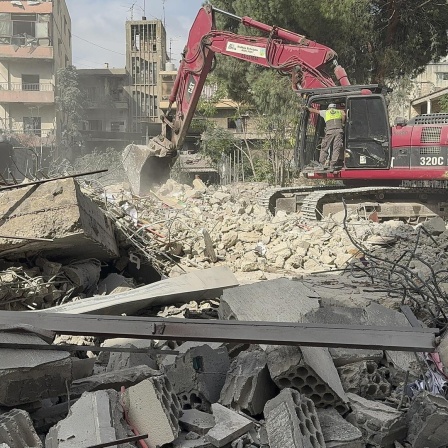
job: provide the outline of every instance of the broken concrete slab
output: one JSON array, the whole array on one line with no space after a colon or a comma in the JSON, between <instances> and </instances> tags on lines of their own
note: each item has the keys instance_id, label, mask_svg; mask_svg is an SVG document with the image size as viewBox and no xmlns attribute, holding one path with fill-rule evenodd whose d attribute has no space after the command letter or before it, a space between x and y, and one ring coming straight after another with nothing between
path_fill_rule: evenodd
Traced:
<instances>
[{"instance_id":1,"label":"broken concrete slab","mask_svg":"<svg viewBox=\"0 0 448 448\"><path fill-rule=\"evenodd\" d=\"M119 371L125 369L143 365L145 365L157 371L158 367L157 362L147 353L123 352L112 352L110 354L108 363L106 368L106 372ZM132 344L126 344L121 347L130 348L138 348Z\"/></svg>"},{"instance_id":2,"label":"broken concrete slab","mask_svg":"<svg viewBox=\"0 0 448 448\"><path fill-rule=\"evenodd\" d=\"M79 400L71 406L68 416L51 428L46 437L45 444L45 448L76 448L89 446L107 442L112 442L127 435L131 435L130 430L122 419L122 411L119 405L119 393L111 390L84 393Z\"/></svg>"},{"instance_id":3,"label":"broken concrete slab","mask_svg":"<svg viewBox=\"0 0 448 448\"><path fill-rule=\"evenodd\" d=\"M183 411L181 416L179 419L179 423L182 428L187 431L191 431L200 435L205 435L211 428L215 426L215 419L213 415L208 413L203 412L196 409L188 409Z\"/></svg>"},{"instance_id":4,"label":"broken concrete slab","mask_svg":"<svg viewBox=\"0 0 448 448\"><path fill-rule=\"evenodd\" d=\"M316 410L324 439L326 448L364 448L365 444L363 439L362 432L357 428L345 420L335 409L329 408L325 409L318 409Z\"/></svg>"},{"instance_id":5,"label":"broken concrete slab","mask_svg":"<svg viewBox=\"0 0 448 448\"><path fill-rule=\"evenodd\" d=\"M187 341L183 343L174 349L179 352L178 356L187 353L190 349L204 345L207 345L214 350L219 348L223 346L223 343L219 342L205 342L191 341ZM160 364L162 369L166 370L175 363L177 357L165 355L161 354L159 358L163 358ZM172 342L174 341L169 341Z\"/></svg>"},{"instance_id":6,"label":"broken concrete slab","mask_svg":"<svg viewBox=\"0 0 448 448\"><path fill-rule=\"evenodd\" d=\"M208 441L204 438L194 433L190 432L188 433L181 433L177 439L172 443L173 448L213 448L214 446Z\"/></svg>"},{"instance_id":7,"label":"broken concrete slab","mask_svg":"<svg viewBox=\"0 0 448 448\"><path fill-rule=\"evenodd\" d=\"M336 367L340 367L345 365L363 361L373 361L378 363L382 360L384 356L384 352L382 350L366 349L356 349L340 348L336 348L330 347L329 351L332 357L334 363Z\"/></svg>"},{"instance_id":8,"label":"broken concrete slab","mask_svg":"<svg viewBox=\"0 0 448 448\"><path fill-rule=\"evenodd\" d=\"M312 290L299 281L280 278L241 286L225 290L221 299L218 312L220 319L233 319L245 321L272 321L274 315L276 321L283 322L303 322L303 316L311 311L319 308L319 296Z\"/></svg>"},{"instance_id":9,"label":"broken concrete slab","mask_svg":"<svg viewBox=\"0 0 448 448\"><path fill-rule=\"evenodd\" d=\"M213 415L217 424L209 431L205 437L205 439L211 442L216 447L223 447L230 443L253 428L253 423L245 417L215 402L212 406Z\"/></svg>"},{"instance_id":10,"label":"broken concrete slab","mask_svg":"<svg viewBox=\"0 0 448 448\"><path fill-rule=\"evenodd\" d=\"M343 387L346 392L350 392L371 400L376 399L383 399L390 395L391 391L391 386L386 377L389 373L388 369L383 367L379 368L375 362L371 361L363 361L358 363L348 364L339 368L338 371Z\"/></svg>"},{"instance_id":11,"label":"broken concrete slab","mask_svg":"<svg viewBox=\"0 0 448 448\"><path fill-rule=\"evenodd\" d=\"M242 352L233 360L227 373L226 380L220 395L220 403L225 406L230 407L238 411L242 411L250 415L254 416L262 413L266 402L275 396L278 390L271 378L267 366L267 357L265 352L260 349L249 350Z\"/></svg>"},{"instance_id":12,"label":"broken concrete slab","mask_svg":"<svg viewBox=\"0 0 448 448\"><path fill-rule=\"evenodd\" d=\"M228 267L223 266L194 271L175 278L169 278L122 293L103 296L96 296L39 311L40 312L83 314L106 314L111 315L132 314L142 309L154 306L167 305L174 303L186 303L192 300L200 301L221 296L225 288L230 288L238 285L237 279Z\"/></svg>"},{"instance_id":13,"label":"broken concrete slab","mask_svg":"<svg viewBox=\"0 0 448 448\"><path fill-rule=\"evenodd\" d=\"M159 370L155 370L145 365L143 366L133 366L135 367L94 375L73 381L70 390L70 396L79 396L86 392L91 392L99 390L113 389L119 391L122 386L128 388L146 379L154 376L158 376L162 374Z\"/></svg>"},{"instance_id":14,"label":"broken concrete slab","mask_svg":"<svg viewBox=\"0 0 448 448\"><path fill-rule=\"evenodd\" d=\"M34 428L33 423L27 411L19 409L14 409L6 413L0 415L0 440L6 447L13 448L42 448L43 445Z\"/></svg>"},{"instance_id":15,"label":"broken concrete slab","mask_svg":"<svg viewBox=\"0 0 448 448\"><path fill-rule=\"evenodd\" d=\"M426 391L422 391L414 399L408 411L408 428L407 441L411 443L413 448L438 448L445 447L448 443L448 401L443 397L431 394Z\"/></svg>"},{"instance_id":16,"label":"broken concrete slab","mask_svg":"<svg viewBox=\"0 0 448 448\"><path fill-rule=\"evenodd\" d=\"M110 273L105 279L101 280L98 284L98 295L107 295L112 293L118 288L126 288L126 290L132 289L135 287L130 280L119 274L115 273Z\"/></svg>"},{"instance_id":17,"label":"broken concrete slab","mask_svg":"<svg viewBox=\"0 0 448 448\"><path fill-rule=\"evenodd\" d=\"M208 344L202 343L191 348L184 353L176 357L175 363L164 367L164 371L171 383L175 392L179 399L182 409L190 409L194 408L207 412L210 410L210 404L218 401L223 386L225 381L230 362L226 347L211 348Z\"/></svg>"},{"instance_id":18,"label":"broken concrete slab","mask_svg":"<svg viewBox=\"0 0 448 448\"><path fill-rule=\"evenodd\" d=\"M282 390L278 396L267 402L264 410L264 414L266 421L266 429L270 448L300 448L304 447L325 448L325 443L321 428L313 401L301 395L293 389L288 388Z\"/></svg>"},{"instance_id":19,"label":"broken concrete slab","mask_svg":"<svg viewBox=\"0 0 448 448\"><path fill-rule=\"evenodd\" d=\"M89 198L82 193L78 184L74 179L66 179L53 181L37 185L3 192L0 196L0 222L3 235L31 238L30 240L5 238L0 238L0 256L12 259L22 257L25 252L29 256L34 253L50 257L55 261L61 259L96 258L102 260L107 260L118 257L119 253L112 224L99 207ZM33 238L50 239L54 241L32 241Z\"/></svg>"},{"instance_id":20,"label":"broken concrete slab","mask_svg":"<svg viewBox=\"0 0 448 448\"><path fill-rule=\"evenodd\" d=\"M12 407L21 404L34 402L44 398L54 397L65 393L72 380L72 365L69 351L41 351L30 349L17 350L13 349L0 349L0 405ZM47 344L36 335L31 333L24 334L18 333L0 332L0 342L14 344Z\"/></svg>"},{"instance_id":21,"label":"broken concrete slab","mask_svg":"<svg viewBox=\"0 0 448 448\"><path fill-rule=\"evenodd\" d=\"M154 448L171 442L176 439L179 433L179 428L178 419L181 412L179 402L168 379L164 375L160 376L148 378L126 390L123 396L124 405L127 411L129 420L140 434L148 434L148 438L144 439L150 448Z\"/></svg>"},{"instance_id":22,"label":"broken concrete slab","mask_svg":"<svg viewBox=\"0 0 448 448\"><path fill-rule=\"evenodd\" d=\"M394 448L394 441L402 442L405 438L407 432L406 421L403 414L395 409L380 402L368 400L357 395L348 393L352 410L352 412L346 417L347 421L361 430L365 443L377 447Z\"/></svg>"},{"instance_id":23,"label":"broken concrete slab","mask_svg":"<svg viewBox=\"0 0 448 448\"><path fill-rule=\"evenodd\" d=\"M280 389L289 388L291 387L296 389L302 394L311 399L317 407L323 407L334 406L338 411L343 412L347 409L348 398L343 388L338 374L327 348L315 347L275 346L269 346L266 351L267 355L267 364L272 379Z\"/></svg>"}]
</instances>

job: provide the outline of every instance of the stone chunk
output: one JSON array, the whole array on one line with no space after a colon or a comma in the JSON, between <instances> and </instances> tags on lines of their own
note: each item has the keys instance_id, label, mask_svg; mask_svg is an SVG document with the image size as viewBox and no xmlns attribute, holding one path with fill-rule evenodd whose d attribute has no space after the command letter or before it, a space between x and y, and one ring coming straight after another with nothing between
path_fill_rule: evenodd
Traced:
<instances>
[{"instance_id":1,"label":"stone chunk","mask_svg":"<svg viewBox=\"0 0 448 448\"><path fill-rule=\"evenodd\" d=\"M365 446L361 431L357 428L348 422L334 409L330 408L326 409L316 409L325 442L326 448L364 448Z\"/></svg>"},{"instance_id":2,"label":"stone chunk","mask_svg":"<svg viewBox=\"0 0 448 448\"><path fill-rule=\"evenodd\" d=\"M275 346L269 346L266 351L267 355L267 363L271 377L278 387L282 389L291 387L296 389L302 394L311 399L317 407L322 407L335 406L341 413L348 409L346 405L348 399L341 383L339 376L327 348L316 347Z\"/></svg>"},{"instance_id":3,"label":"stone chunk","mask_svg":"<svg viewBox=\"0 0 448 448\"><path fill-rule=\"evenodd\" d=\"M122 385L128 388L150 377L162 375L160 371L152 369L147 366L137 366L130 368L124 369L117 371L102 373L85 378L73 381L70 391L70 396L79 396L86 392L91 392L99 390L112 389L119 391Z\"/></svg>"},{"instance_id":4,"label":"stone chunk","mask_svg":"<svg viewBox=\"0 0 448 448\"><path fill-rule=\"evenodd\" d=\"M145 365L157 371L158 366L155 360L147 353L125 352L111 352L109 358L108 364L106 368L106 372L118 371L124 369L126 369L138 366ZM132 344L126 344L121 347L130 348L138 348Z\"/></svg>"},{"instance_id":5,"label":"stone chunk","mask_svg":"<svg viewBox=\"0 0 448 448\"><path fill-rule=\"evenodd\" d=\"M227 350L224 346L214 349L206 344L205 344L188 349L186 353L177 356L174 364L167 366L165 372L172 385L174 390L178 397L181 404L182 409L190 409L194 408L207 412L210 410L210 404L218 401L229 368L230 362Z\"/></svg>"},{"instance_id":6,"label":"stone chunk","mask_svg":"<svg viewBox=\"0 0 448 448\"><path fill-rule=\"evenodd\" d=\"M446 229L446 224L443 218L441 217L434 217L429 219L420 225L423 227L432 235L439 235L445 231Z\"/></svg>"},{"instance_id":7,"label":"stone chunk","mask_svg":"<svg viewBox=\"0 0 448 448\"><path fill-rule=\"evenodd\" d=\"M221 392L220 403L236 410L245 412L253 416L257 415L262 413L265 403L277 394L277 388L271 379L266 363L267 359L266 353L259 349L258 350L246 351L240 353L232 362L229 369L224 386Z\"/></svg>"},{"instance_id":8,"label":"stone chunk","mask_svg":"<svg viewBox=\"0 0 448 448\"><path fill-rule=\"evenodd\" d=\"M422 391L417 396L412 403L408 413L408 431L407 440L411 443L413 448L436 448L445 447L448 443L448 401L442 397L431 394L426 391Z\"/></svg>"},{"instance_id":9,"label":"stone chunk","mask_svg":"<svg viewBox=\"0 0 448 448\"><path fill-rule=\"evenodd\" d=\"M47 435L45 443L45 448L79 448L114 441L126 435L128 430L121 422L121 414L119 406L119 394L114 391L99 391L92 393L85 393L76 403L71 406L68 416L50 429Z\"/></svg>"},{"instance_id":10,"label":"stone chunk","mask_svg":"<svg viewBox=\"0 0 448 448\"><path fill-rule=\"evenodd\" d=\"M205 438L209 441L216 447L223 447L230 443L253 428L253 424L250 420L235 412L226 408L219 404L215 403L211 405L216 424L207 434Z\"/></svg>"},{"instance_id":11,"label":"stone chunk","mask_svg":"<svg viewBox=\"0 0 448 448\"><path fill-rule=\"evenodd\" d=\"M172 443L173 448L213 448L213 445L203 437L200 437L199 435L189 432L191 433L181 433L179 437ZM195 435L198 438L194 438Z\"/></svg>"},{"instance_id":12,"label":"stone chunk","mask_svg":"<svg viewBox=\"0 0 448 448\"><path fill-rule=\"evenodd\" d=\"M138 384L127 389L124 395L124 403L127 410L129 419L141 435L148 433L148 438L144 439L150 448L154 448L171 442L177 438L179 431L178 419L180 414L180 406L178 400L168 379L164 375L147 379Z\"/></svg>"},{"instance_id":13,"label":"stone chunk","mask_svg":"<svg viewBox=\"0 0 448 448\"><path fill-rule=\"evenodd\" d=\"M347 393L353 412L346 417L347 421L360 429L367 444L376 447L393 448L395 440L400 442L404 440L407 430L405 420L402 413L389 406L383 404L379 402L368 400L351 393Z\"/></svg>"},{"instance_id":14,"label":"stone chunk","mask_svg":"<svg viewBox=\"0 0 448 448\"><path fill-rule=\"evenodd\" d=\"M20 404L29 403L66 393L67 383L70 384L72 378L70 352L62 351L43 351L28 349L19 350L9 349L0 349L0 405L12 407ZM5 343L46 344L43 340L34 334L29 333L25 334L17 333L0 332L0 342Z\"/></svg>"},{"instance_id":15,"label":"stone chunk","mask_svg":"<svg viewBox=\"0 0 448 448\"><path fill-rule=\"evenodd\" d=\"M311 400L301 395L296 391L288 388L281 391L279 395L266 403L264 414L266 421L266 427L270 448L325 448L325 443L321 428L316 412L315 406Z\"/></svg>"},{"instance_id":16,"label":"stone chunk","mask_svg":"<svg viewBox=\"0 0 448 448\"><path fill-rule=\"evenodd\" d=\"M319 296L312 290L299 281L291 280L284 278L280 278L236 287L224 290L218 312L220 319L233 319L247 321L271 321L275 315L275 321L284 322L302 322L304 315L311 311L319 308Z\"/></svg>"},{"instance_id":17,"label":"stone chunk","mask_svg":"<svg viewBox=\"0 0 448 448\"><path fill-rule=\"evenodd\" d=\"M333 361L336 367L340 367L345 365L363 361L374 361L378 363L384 358L384 354L382 350L366 349L360 349L338 348L330 347L329 351L333 359Z\"/></svg>"},{"instance_id":18,"label":"stone chunk","mask_svg":"<svg viewBox=\"0 0 448 448\"><path fill-rule=\"evenodd\" d=\"M205 435L215 424L215 420L213 415L200 411L196 409L191 409L189 410L184 410L179 420L179 423L182 428L188 431L192 431L196 433L201 435Z\"/></svg>"},{"instance_id":19,"label":"stone chunk","mask_svg":"<svg viewBox=\"0 0 448 448\"><path fill-rule=\"evenodd\" d=\"M0 442L4 442L4 447L15 448L42 448L42 443L36 433L29 415L26 411L18 409L14 409L4 414L0 414ZM0 444L1 448L3 444Z\"/></svg>"},{"instance_id":20,"label":"stone chunk","mask_svg":"<svg viewBox=\"0 0 448 448\"><path fill-rule=\"evenodd\" d=\"M365 398L372 399L383 399L390 395L391 389L391 385L387 380L385 375L389 373L387 368L378 368L378 365L372 361L364 361L351 364L338 368L338 371L344 390L358 395Z\"/></svg>"}]
</instances>

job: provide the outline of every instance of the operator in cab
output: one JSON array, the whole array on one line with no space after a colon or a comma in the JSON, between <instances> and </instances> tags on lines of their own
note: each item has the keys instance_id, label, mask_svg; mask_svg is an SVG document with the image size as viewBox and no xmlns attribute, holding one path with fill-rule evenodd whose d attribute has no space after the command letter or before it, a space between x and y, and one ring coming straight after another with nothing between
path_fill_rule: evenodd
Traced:
<instances>
[{"instance_id":1,"label":"operator in cab","mask_svg":"<svg viewBox=\"0 0 448 448\"><path fill-rule=\"evenodd\" d=\"M335 171L339 165L342 165L341 156L343 148L343 132L346 116L345 111L337 108L336 104L330 103L327 110L320 110L310 107L305 107L309 112L318 114L324 118L326 126L325 135L321 143L321 147L319 159L319 169L327 169L331 172ZM329 166L325 165L328 157L330 158Z\"/></svg>"}]
</instances>

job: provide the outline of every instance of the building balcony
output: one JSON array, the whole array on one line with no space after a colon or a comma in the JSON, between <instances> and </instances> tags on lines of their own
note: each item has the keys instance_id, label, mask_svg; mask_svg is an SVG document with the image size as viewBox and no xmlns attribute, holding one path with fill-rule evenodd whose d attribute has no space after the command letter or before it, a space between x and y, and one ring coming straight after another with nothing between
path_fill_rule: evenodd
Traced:
<instances>
[{"instance_id":1,"label":"building balcony","mask_svg":"<svg viewBox=\"0 0 448 448\"><path fill-rule=\"evenodd\" d=\"M29 59L36 60L34 59L53 61L54 54L52 46L20 46L4 44L0 44L0 60L9 59Z\"/></svg>"},{"instance_id":2,"label":"building balcony","mask_svg":"<svg viewBox=\"0 0 448 448\"><path fill-rule=\"evenodd\" d=\"M22 83L0 83L0 103L31 103L46 104L55 102L54 87L52 83L38 83L34 84Z\"/></svg>"}]
</instances>

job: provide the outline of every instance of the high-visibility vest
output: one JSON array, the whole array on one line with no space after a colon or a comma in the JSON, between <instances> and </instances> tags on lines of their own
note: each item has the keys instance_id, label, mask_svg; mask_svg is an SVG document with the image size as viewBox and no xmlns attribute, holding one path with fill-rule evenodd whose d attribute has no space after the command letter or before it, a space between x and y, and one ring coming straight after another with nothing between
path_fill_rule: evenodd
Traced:
<instances>
[{"instance_id":1,"label":"high-visibility vest","mask_svg":"<svg viewBox=\"0 0 448 448\"><path fill-rule=\"evenodd\" d=\"M327 130L339 129L343 129L343 124L342 120L343 116L343 112L341 110L335 109L330 109L325 112L325 116L324 118L326 125Z\"/></svg>"}]
</instances>

